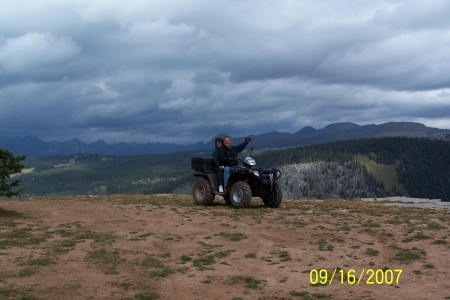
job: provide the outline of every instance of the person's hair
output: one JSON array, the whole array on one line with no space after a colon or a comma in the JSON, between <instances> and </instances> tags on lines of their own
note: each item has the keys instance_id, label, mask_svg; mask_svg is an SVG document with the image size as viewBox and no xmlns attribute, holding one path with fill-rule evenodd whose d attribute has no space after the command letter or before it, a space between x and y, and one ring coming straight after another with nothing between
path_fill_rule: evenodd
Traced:
<instances>
[{"instance_id":1,"label":"person's hair","mask_svg":"<svg viewBox=\"0 0 450 300\"><path fill-rule=\"evenodd\" d=\"M230 138L228 139L232 140L231 136L228 135L224 137L223 140L227 138Z\"/></svg>"},{"instance_id":2,"label":"person's hair","mask_svg":"<svg viewBox=\"0 0 450 300\"><path fill-rule=\"evenodd\" d=\"M216 137L215 140L215 144L217 144L217 142L223 143L221 142L223 142L223 138L221 137Z\"/></svg>"}]
</instances>

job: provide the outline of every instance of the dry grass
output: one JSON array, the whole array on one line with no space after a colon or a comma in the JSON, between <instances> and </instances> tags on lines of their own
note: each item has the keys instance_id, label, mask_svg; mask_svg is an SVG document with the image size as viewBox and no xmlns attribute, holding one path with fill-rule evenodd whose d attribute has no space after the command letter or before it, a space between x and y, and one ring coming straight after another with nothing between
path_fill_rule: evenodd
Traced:
<instances>
[{"instance_id":1,"label":"dry grass","mask_svg":"<svg viewBox=\"0 0 450 300\"><path fill-rule=\"evenodd\" d=\"M218 201L210 207L194 206L190 196L175 195L133 196L116 195L108 197L87 197L41 198L30 200L0 200L0 255L2 262L0 273L0 299L61 299L69 297L73 299L274 299L333 299L354 298L369 299L424 298L443 299L450 296L448 278L450 263L449 227L450 215L448 210L390 207L376 203L337 200L285 201L279 209L268 209L255 200L249 209L235 210ZM399 284L364 285L357 286L340 283L338 276L331 285L329 277L324 285L311 285L310 271L324 269L329 275L335 270L374 270L403 269Z\"/></svg>"}]
</instances>

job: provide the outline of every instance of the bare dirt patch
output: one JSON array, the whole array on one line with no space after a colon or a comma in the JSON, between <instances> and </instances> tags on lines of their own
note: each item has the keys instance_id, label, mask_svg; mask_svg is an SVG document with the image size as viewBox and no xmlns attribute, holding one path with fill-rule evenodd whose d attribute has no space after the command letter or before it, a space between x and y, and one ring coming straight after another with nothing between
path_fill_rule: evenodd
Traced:
<instances>
[{"instance_id":1,"label":"bare dirt patch","mask_svg":"<svg viewBox=\"0 0 450 300\"><path fill-rule=\"evenodd\" d=\"M450 214L448 209L437 208L391 207L360 201L284 201L279 209L265 208L256 198L249 209L236 210L226 206L220 197L213 206L195 206L190 196L162 195L118 195L106 197L72 197L0 200L0 299L244 299L450 299L450 269ZM403 270L398 277L394 270ZM370 279L371 270L376 274Z\"/></svg>"}]
</instances>

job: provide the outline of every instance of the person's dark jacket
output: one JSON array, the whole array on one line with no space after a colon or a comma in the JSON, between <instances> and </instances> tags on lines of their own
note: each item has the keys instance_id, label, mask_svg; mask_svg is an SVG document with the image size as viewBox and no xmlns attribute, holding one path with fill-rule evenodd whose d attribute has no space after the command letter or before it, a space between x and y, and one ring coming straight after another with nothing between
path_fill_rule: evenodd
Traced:
<instances>
[{"instance_id":1,"label":"person's dark jacket","mask_svg":"<svg viewBox=\"0 0 450 300\"><path fill-rule=\"evenodd\" d=\"M237 154L244 150L248 143L249 142L244 142L236 146L232 146L229 148L222 146L219 150L219 156L218 158L220 165L225 166L235 166L239 163L238 162Z\"/></svg>"},{"instance_id":2,"label":"person's dark jacket","mask_svg":"<svg viewBox=\"0 0 450 300\"><path fill-rule=\"evenodd\" d=\"M220 166L219 161L219 153L221 148L218 148L216 146L212 152L212 157L214 164L214 166L218 168Z\"/></svg>"}]
</instances>

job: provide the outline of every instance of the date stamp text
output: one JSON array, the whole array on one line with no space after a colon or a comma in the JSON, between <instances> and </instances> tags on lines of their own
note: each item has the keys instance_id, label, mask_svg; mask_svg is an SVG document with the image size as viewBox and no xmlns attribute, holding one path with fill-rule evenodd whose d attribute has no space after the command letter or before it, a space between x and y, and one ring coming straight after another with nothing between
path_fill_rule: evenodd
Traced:
<instances>
[{"instance_id":1,"label":"date stamp text","mask_svg":"<svg viewBox=\"0 0 450 300\"><path fill-rule=\"evenodd\" d=\"M346 270L338 268L333 270L321 269L314 269L310 270L309 275L310 285L331 285L332 283L354 285L366 284L367 285L384 285L399 284L401 275L403 271L402 269L364 269L360 270L350 269Z\"/></svg>"}]
</instances>

